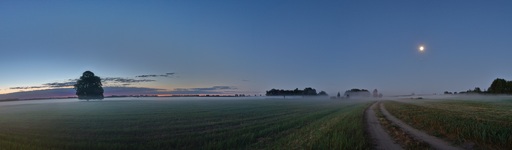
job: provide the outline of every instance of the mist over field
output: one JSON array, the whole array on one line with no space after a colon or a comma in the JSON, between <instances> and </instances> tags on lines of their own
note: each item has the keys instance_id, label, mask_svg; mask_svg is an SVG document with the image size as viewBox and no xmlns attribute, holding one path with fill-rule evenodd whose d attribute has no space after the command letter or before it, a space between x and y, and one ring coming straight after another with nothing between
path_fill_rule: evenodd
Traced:
<instances>
[{"instance_id":1,"label":"mist over field","mask_svg":"<svg viewBox=\"0 0 512 150\"><path fill-rule=\"evenodd\" d=\"M149 149L340 149L346 150L455 149L512 149L512 71L511 67L512 1L297 1L136 1L116 0L100 1L54 0L48 1L0 0L0 149L75 150L107 149L112 150Z\"/></svg>"}]
</instances>

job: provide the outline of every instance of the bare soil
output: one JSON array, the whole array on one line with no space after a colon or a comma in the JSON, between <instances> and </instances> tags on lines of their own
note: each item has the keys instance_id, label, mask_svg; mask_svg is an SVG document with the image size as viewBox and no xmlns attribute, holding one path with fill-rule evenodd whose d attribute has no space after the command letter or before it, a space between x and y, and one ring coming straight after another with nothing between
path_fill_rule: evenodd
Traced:
<instances>
[{"instance_id":1,"label":"bare soil","mask_svg":"<svg viewBox=\"0 0 512 150\"><path fill-rule=\"evenodd\" d=\"M366 109L365 113L366 123L366 129L368 132L370 136L373 146L374 149L383 150L399 150L403 149L400 145L394 142L393 140L381 125L373 109L377 106L379 102L374 102L370 107Z\"/></svg>"}]
</instances>

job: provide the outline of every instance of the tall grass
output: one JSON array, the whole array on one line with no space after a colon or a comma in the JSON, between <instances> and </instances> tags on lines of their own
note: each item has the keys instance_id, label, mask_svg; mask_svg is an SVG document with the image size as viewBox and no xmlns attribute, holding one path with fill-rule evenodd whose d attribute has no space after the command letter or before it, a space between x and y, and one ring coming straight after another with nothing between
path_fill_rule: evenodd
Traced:
<instances>
[{"instance_id":1,"label":"tall grass","mask_svg":"<svg viewBox=\"0 0 512 150\"><path fill-rule=\"evenodd\" d=\"M326 149L333 148L356 149L368 149L369 145L363 134L363 111L368 103L349 103L337 101L321 100L234 100L202 100L182 101L170 100L82 102L8 106L0 108L0 147L7 149L248 149L291 148L310 149L317 148Z\"/></svg>"},{"instance_id":2,"label":"tall grass","mask_svg":"<svg viewBox=\"0 0 512 150\"><path fill-rule=\"evenodd\" d=\"M425 131L432 135L445 138L457 144L464 145L470 145L475 144L475 148L488 149L512 149L512 113L510 113L512 108L509 102L501 103L487 103L471 101L450 101L448 102L432 102L419 105L396 102L385 102L385 105L389 112L409 124L417 128Z\"/></svg>"}]
</instances>

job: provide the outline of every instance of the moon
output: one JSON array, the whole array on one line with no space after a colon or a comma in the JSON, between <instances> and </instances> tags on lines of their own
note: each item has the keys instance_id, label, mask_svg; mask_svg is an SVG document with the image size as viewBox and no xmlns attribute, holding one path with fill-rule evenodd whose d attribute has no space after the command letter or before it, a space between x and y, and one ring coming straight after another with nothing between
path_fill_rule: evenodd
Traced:
<instances>
[{"instance_id":1,"label":"moon","mask_svg":"<svg viewBox=\"0 0 512 150\"><path fill-rule=\"evenodd\" d=\"M420 46L419 49L420 52L424 52L425 49L424 46Z\"/></svg>"}]
</instances>

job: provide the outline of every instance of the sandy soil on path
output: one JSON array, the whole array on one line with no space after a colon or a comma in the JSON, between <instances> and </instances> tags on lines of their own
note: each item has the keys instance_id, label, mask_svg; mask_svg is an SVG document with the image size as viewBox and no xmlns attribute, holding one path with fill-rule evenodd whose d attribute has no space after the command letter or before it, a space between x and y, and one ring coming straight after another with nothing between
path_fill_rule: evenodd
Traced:
<instances>
[{"instance_id":1,"label":"sandy soil on path","mask_svg":"<svg viewBox=\"0 0 512 150\"><path fill-rule=\"evenodd\" d=\"M370 107L366 109L365 113L366 123L366 129L368 132L372 140L373 146L374 149L383 150L399 150L403 149L399 144L395 143L388 133L387 133L381 125L373 109L377 106L379 102L374 102Z\"/></svg>"},{"instance_id":2,"label":"sandy soil on path","mask_svg":"<svg viewBox=\"0 0 512 150\"><path fill-rule=\"evenodd\" d=\"M452 145L445 141L433 136L427 134L408 125L397 118L393 116L387 111L382 103L380 103L380 109L386 118L392 122L397 125L409 134L417 139L425 142L429 144L432 148L436 149L445 150L458 150L463 148L456 147Z\"/></svg>"}]
</instances>

